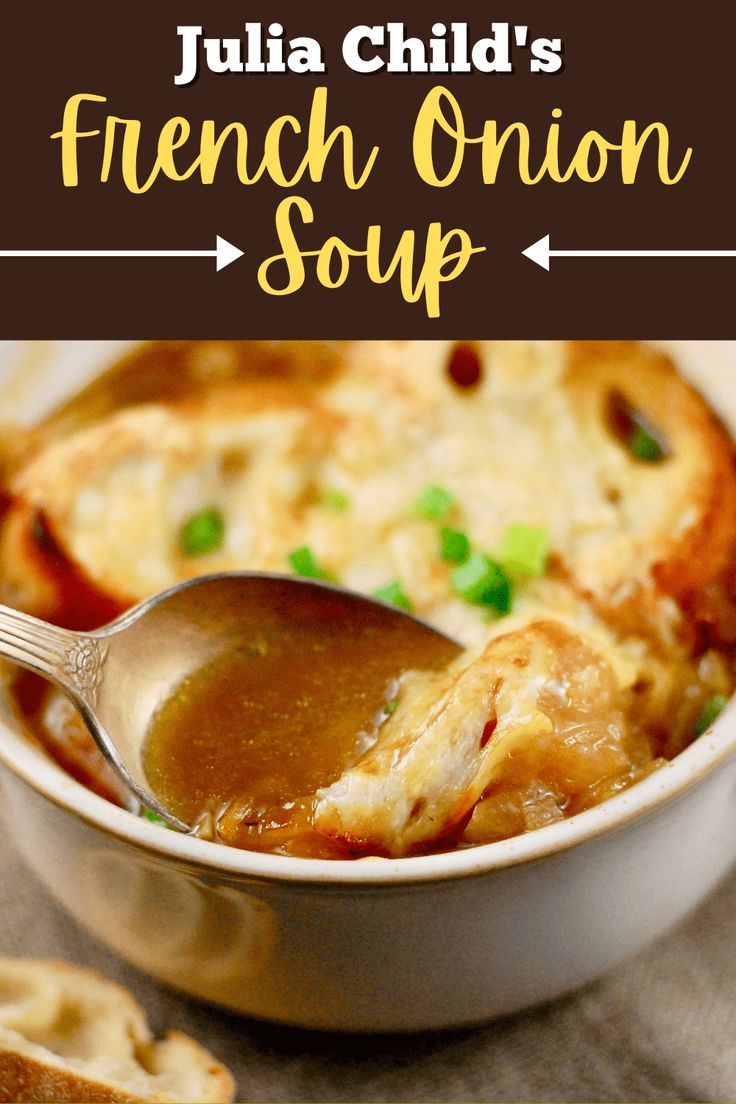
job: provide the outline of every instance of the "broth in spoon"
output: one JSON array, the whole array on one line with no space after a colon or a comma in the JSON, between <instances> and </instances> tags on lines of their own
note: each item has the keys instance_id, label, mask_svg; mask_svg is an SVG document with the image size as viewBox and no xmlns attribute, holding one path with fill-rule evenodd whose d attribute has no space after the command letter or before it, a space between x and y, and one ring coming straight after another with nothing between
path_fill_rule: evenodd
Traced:
<instances>
[{"instance_id":1,"label":"broth in spoon","mask_svg":"<svg viewBox=\"0 0 736 1104\"><path fill-rule=\"evenodd\" d=\"M200 833L238 847L316 857L349 857L348 845L327 839L312 829L310 817L316 790L332 783L375 743L380 727L396 706L403 675L410 670L439 670L457 656L458 645L407 617L359 618L348 622L337 616L316 630L312 622L298 620L261 630L244 643L228 649L184 680L153 717L144 752L144 767L151 786L166 807L187 823L196 824Z\"/></svg>"}]
</instances>

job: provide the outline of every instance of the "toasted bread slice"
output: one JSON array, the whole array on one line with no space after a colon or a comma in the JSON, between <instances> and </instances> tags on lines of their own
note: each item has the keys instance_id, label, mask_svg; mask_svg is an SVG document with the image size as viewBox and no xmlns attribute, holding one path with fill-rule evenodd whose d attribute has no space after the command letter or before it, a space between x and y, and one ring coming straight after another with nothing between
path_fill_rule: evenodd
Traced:
<instances>
[{"instance_id":1,"label":"toasted bread slice","mask_svg":"<svg viewBox=\"0 0 736 1104\"><path fill-rule=\"evenodd\" d=\"M463 655L450 670L438 674L410 676L399 694L397 711L388 719L375 746L333 784L319 793L313 821L319 831L384 854L400 856L447 837L461 829L482 795L511 758L527 754L541 760L537 774L543 776L544 760L560 763L560 751L572 745L583 764L583 790L593 780L615 776L630 767L626 747L628 728L622 709L623 701L610 666L587 645L559 622L541 621L493 639L479 657L470 663Z\"/></svg>"},{"instance_id":2,"label":"toasted bread slice","mask_svg":"<svg viewBox=\"0 0 736 1104\"><path fill-rule=\"evenodd\" d=\"M732 442L700 396L679 377L668 357L635 342L573 343L564 382L601 481L601 490L618 511L618 533L594 533L578 541L569 563L578 585L613 615L640 629L644 623L673 621L675 614L661 597L672 598L692 621L704 622L720 637L734 638L732 587L736 563L736 467ZM629 435L644 429L644 457L637 456L636 442Z\"/></svg>"},{"instance_id":3,"label":"toasted bread slice","mask_svg":"<svg viewBox=\"0 0 736 1104\"><path fill-rule=\"evenodd\" d=\"M543 527L550 535L555 575L519 588L516 608L530 612L589 604L616 630L694 648L706 634L718 640L736 639L733 567L736 557L736 475L731 441L699 395L681 379L669 359L637 343L475 343L462 356L475 358L477 380L459 387L450 373L459 345L440 342L376 342L347 347L343 373L318 388L264 381L222 389L187 400L129 408L48 446L16 474L0 543L0 568L5 600L41 615L74 624L99 624L125 607L193 574L230 569L289 570L289 552L307 543L322 564L353 588L370 591L397 577L418 611L467 643L480 643L489 633L477 615L451 591L450 569L437 554L437 526L412 514L412 503L424 484L440 483L451 491L457 504L451 522L467 530L475 546L493 555L511 521ZM201 557L181 553L180 528L190 514L214 505L226 521L223 546ZM651 429L662 455L637 456L611 413L616 403ZM337 486L351 506L339 516L319 507L320 491Z\"/></svg>"},{"instance_id":4,"label":"toasted bread slice","mask_svg":"<svg viewBox=\"0 0 736 1104\"><path fill-rule=\"evenodd\" d=\"M29 1102L210 1102L216 1104L233 1100L235 1087L231 1073L196 1042L174 1030L161 1041L153 1041L142 1009L124 988L82 967L64 962L0 958L0 1101Z\"/></svg>"},{"instance_id":5,"label":"toasted bread slice","mask_svg":"<svg viewBox=\"0 0 736 1104\"><path fill-rule=\"evenodd\" d=\"M309 463L324 452L328 421L294 385L254 384L171 406L152 404L131 408L45 448L13 481L14 501L6 516L0 548L0 567L6 599L23 608L63 622L99 624L144 597L193 575L254 565L281 567L281 548L299 545L298 515L301 498L309 493ZM180 545L182 525L200 510L218 508L228 520L224 543L205 555L187 555Z\"/></svg>"}]
</instances>

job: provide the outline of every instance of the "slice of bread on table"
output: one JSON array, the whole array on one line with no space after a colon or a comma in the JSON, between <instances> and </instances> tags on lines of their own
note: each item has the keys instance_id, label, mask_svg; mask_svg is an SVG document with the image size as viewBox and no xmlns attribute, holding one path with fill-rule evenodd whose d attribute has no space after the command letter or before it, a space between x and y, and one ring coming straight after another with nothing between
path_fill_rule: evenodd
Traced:
<instances>
[{"instance_id":1,"label":"slice of bread on table","mask_svg":"<svg viewBox=\"0 0 736 1104\"><path fill-rule=\"evenodd\" d=\"M174 1030L159 1041L153 1040L144 1012L127 990L88 969L69 963L0 957L0 1102L195 1102L224 1104L234 1098L234 1082L230 1072L194 1040Z\"/></svg>"}]
</instances>

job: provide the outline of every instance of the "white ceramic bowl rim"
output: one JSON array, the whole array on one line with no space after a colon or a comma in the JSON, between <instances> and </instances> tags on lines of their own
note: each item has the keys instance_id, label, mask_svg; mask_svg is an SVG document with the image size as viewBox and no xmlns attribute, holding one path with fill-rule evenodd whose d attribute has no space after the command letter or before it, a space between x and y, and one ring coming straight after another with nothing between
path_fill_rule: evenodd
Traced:
<instances>
[{"instance_id":1,"label":"white ceramic bowl rim","mask_svg":"<svg viewBox=\"0 0 736 1104\"><path fill-rule=\"evenodd\" d=\"M670 802L701 781L736 751L736 698L730 702L713 727L670 762L630 788L592 808L560 822L511 839L438 854L394 859L322 860L244 851L174 832L116 806L74 780L23 735L0 723L0 760L34 790L83 821L142 850L176 862L206 868L219 875L242 880L348 885L353 889L382 885L433 882L473 876L542 859L624 827Z\"/></svg>"}]
</instances>

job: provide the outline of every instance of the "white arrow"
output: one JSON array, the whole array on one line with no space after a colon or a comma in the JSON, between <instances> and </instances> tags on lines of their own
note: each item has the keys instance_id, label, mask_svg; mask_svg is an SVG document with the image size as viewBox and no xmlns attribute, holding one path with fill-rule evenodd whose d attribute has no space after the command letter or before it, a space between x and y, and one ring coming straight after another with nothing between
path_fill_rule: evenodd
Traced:
<instances>
[{"instance_id":1,"label":"white arrow","mask_svg":"<svg viewBox=\"0 0 736 1104\"><path fill-rule=\"evenodd\" d=\"M216 272L220 271L244 255L242 251L221 237L217 235L215 250L127 250L121 249L71 250L0 250L0 258L109 258L216 258Z\"/></svg>"},{"instance_id":2,"label":"white arrow","mask_svg":"<svg viewBox=\"0 0 736 1104\"><path fill-rule=\"evenodd\" d=\"M523 255L547 271L550 269L550 257L585 258L608 257L619 258L695 258L736 257L736 250L551 250L550 245L550 238L548 234L523 251Z\"/></svg>"}]
</instances>

